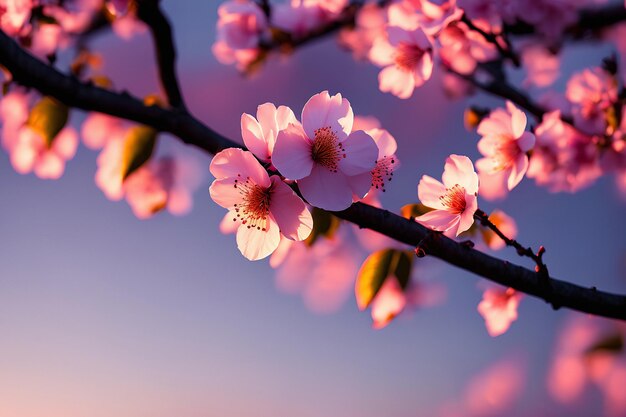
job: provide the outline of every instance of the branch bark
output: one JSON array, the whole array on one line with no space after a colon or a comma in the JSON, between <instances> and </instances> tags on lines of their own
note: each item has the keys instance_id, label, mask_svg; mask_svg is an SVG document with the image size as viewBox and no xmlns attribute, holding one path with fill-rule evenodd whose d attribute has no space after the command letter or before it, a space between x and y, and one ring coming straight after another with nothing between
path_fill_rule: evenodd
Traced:
<instances>
[{"instance_id":1,"label":"branch bark","mask_svg":"<svg viewBox=\"0 0 626 417\"><path fill-rule=\"evenodd\" d=\"M148 25L153 39L158 66L160 80L169 102L170 106L184 110L186 109L183 97L178 82L175 65L176 65L176 50L173 41L173 36L171 26L160 8L160 0L137 0L137 17Z\"/></svg>"},{"instance_id":2,"label":"branch bark","mask_svg":"<svg viewBox=\"0 0 626 417\"><path fill-rule=\"evenodd\" d=\"M599 291L594 288L587 288L552 278L542 279L541 275L526 268L495 258L433 232L418 223L387 211L361 203L355 203L350 208L334 214L361 227L370 229L412 246L420 245L430 255L490 280L542 299L557 307L565 307L587 313L626 321L626 296ZM12 73L16 82L51 96L72 107L104 113L151 126L158 130L172 133L184 142L213 154L227 147L240 147L242 146L207 127L188 113L179 109L165 109L154 106L147 106L127 93L115 93L80 81L73 77L63 74L24 51L16 42L0 31L0 63Z\"/></svg>"}]
</instances>

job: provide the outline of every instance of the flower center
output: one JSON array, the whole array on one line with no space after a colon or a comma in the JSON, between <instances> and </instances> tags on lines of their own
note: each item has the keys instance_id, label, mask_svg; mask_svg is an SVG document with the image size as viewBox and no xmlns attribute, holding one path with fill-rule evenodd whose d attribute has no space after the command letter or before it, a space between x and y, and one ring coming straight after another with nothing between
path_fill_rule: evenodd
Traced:
<instances>
[{"instance_id":1,"label":"flower center","mask_svg":"<svg viewBox=\"0 0 626 417\"><path fill-rule=\"evenodd\" d=\"M372 187L375 187L376 189L380 189L384 192L386 191L385 187L386 183L391 181L393 177L393 172L395 169L395 157L384 156L384 157L377 161L375 168L371 171L372 175Z\"/></svg>"},{"instance_id":2,"label":"flower center","mask_svg":"<svg viewBox=\"0 0 626 417\"><path fill-rule=\"evenodd\" d=\"M238 177L235 181L234 187L238 189L243 202L234 205L236 214L235 222L238 218L248 228L255 228L258 230L267 231L270 203L270 188L265 188L256 184L248 177L244 178L238 173Z\"/></svg>"},{"instance_id":3,"label":"flower center","mask_svg":"<svg viewBox=\"0 0 626 417\"><path fill-rule=\"evenodd\" d=\"M465 188L457 184L455 184L452 188L446 189L446 194L439 197L440 202L446 207L448 208L448 211L454 214L459 214L463 212L466 207L465 193Z\"/></svg>"},{"instance_id":4,"label":"flower center","mask_svg":"<svg viewBox=\"0 0 626 417\"><path fill-rule=\"evenodd\" d=\"M417 45L401 42L396 48L394 59L396 66L405 71L413 71L414 69L422 58L426 51L422 49Z\"/></svg>"},{"instance_id":5,"label":"flower center","mask_svg":"<svg viewBox=\"0 0 626 417\"><path fill-rule=\"evenodd\" d=\"M496 151L492 157L492 159L494 162L494 170L499 171L504 170L508 168L514 163L521 151L516 140L503 139L497 146Z\"/></svg>"},{"instance_id":6,"label":"flower center","mask_svg":"<svg viewBox=\"0 0 626 417\"><path fill-rule=\"evenodd\" d=\"M346 157L344 146L339 141L337 135L332 131L330 127L324 127L315 130L315 137L311 149L311 157L314 162L329 169L331 172L337 172L339 160Z\"/></svg>"}]
</instances>

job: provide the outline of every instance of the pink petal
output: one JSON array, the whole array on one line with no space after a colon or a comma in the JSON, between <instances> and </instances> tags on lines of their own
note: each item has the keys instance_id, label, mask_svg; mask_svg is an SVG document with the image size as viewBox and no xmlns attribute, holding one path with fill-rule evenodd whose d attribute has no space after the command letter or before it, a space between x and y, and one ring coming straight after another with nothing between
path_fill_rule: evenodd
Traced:
<instances>
[{"instance_id":1,"label":"pink petal","mask_svg":"<svg viewBox=\"0 0 626 417\"><path fill-rule=\"evenodd\" d=\"M373 321L373 328L380 329L386 326L394 318L404 310L407 301L404 293L402 290L396 277L392 275L387 277L383 285L372 302L371 307L371 314Z\"/></svg>"},{"instance_id":2,"label":"pink petal","mask_svg":"<svg viewBox=\"0 0 626 417\"><path fill-rule=\"evenodd\" d=\"M258 185L265 187L270 187L270 180L266 170L261 165L251 152L236 148L229 148L216 154L210 164L210 171L217 179L230 178L236 178L240 176L244 178L249 177Z\"/></svg>"},{"instance_id":3,"label":"pink petal","mask_svg":"<svg viewBox=\"0 0 626 417\"><path fill-rule=\"evenodd\" d=\"M32 171L37 157L37 153L35 149L22 143L18 143L18 145L11 151L10 160L13 167L18 173L22 174L26 174Z\"/></svg>"},{"instance_id":4,"label":"pink petal","mask_svg":"<svg viewBox=\"0 0 626 417\"><path fill-rule=\"evenodd\" d=\"M433 68L433 64L432 55L429 53L425 53L421 60L420 60L415 68L414 78L415 82L415 87L419 87L429 80L432 74Z\"/></svg>"},{"instance_id":5,"label":"pink petal","mask_svg":"<svg viewBox=\"0 0 626 417\"><path fill-rule=\"evenodd\" d=\"M65 167L64 161L57 155L52 152L46 152L38 158L34 166L34 172L39 178L46 179L58 179L63 175Z\"/></svg>"},{"instance_id":6,"label":"pink petal","mask_svg":"<svg viewBox=\"0 0 626 417\"><path fill-rule=\"evenodd\" d=\"M534 134L530 132L525 132L518 138L517 143L521 151L525 153L532 149L534 147L536 139Z\"/></svg>"},{"instance_id":7,"label":"pink petal","mask_svg":"<svg viewBox=\"0 0 626 417\"><path fill-rule=\"evenodd\" d=\"M387 29L388 38L391 45L395 47L402 42L411 44L415 43L412 34L408 31L400 27L394 26L389 26Z\"/></svg>"},{"instance_id":8,"label":"pink petal","mask_svg":"<svg viewBox=\"0 0 626 417\"><path fill-rule=\"evenodd\" d=\"M221 233L226 234L231 234L236 233L240 225L237 221L237 216L235 210L229 210L223 218L219 225L219 229Z\"/></svg>"},{"instance_id":9,"label":"pink petal","mask_svg":"<svg viewBox=\"0 0 626 417\"><path fill-rule=\"evenodd\" d=\"M509 101L508 100L506 104L508 112L511 114L512 132L515 138L519 138L523 134L526 127L527 122L527 118L524 112L518 109L514 104Z\"/></svg>"},{"instance_id":10,"label":"pink petal","mask_svg":"<svg viewBox=\"0 0 626 417\"><path fill-rule=\"evenodd\" d=\"M244 199L239 189L235 187L236 183L234 178L215 179L209 188L210 195L215 203L229 210L234 209L235 204L243 203Z\"/></svg>"},{"instance_id":11,"label":"pink petal","mask_svg":"<svg viewBox=\"0 0 626 417\"><path fill-rule=\"evenodd\" d=\"M362 174L353 176L347 177L348 183L352 191L354 202L365 197L365 196L370 190L372 186L372 176L371 172L367 172Z\"/></svg>"},{"instance_id":12,"label":"pink petal","mask_svg":"<svg viewBox=\"0 0 626 417\"><path fill-rule=\"evenodd\" d=\"M374 41L372 48L369 53L369 58L372 63L380 67L387 66L394 63L393 56L395 49L386 39L382 37L377 37Z\"/></svg>"},{"instance_id":13,"label":"pink petal","mask_svg":"<svg viewBox=\"0 0 626 417\"><path fill-rule=\"evenodd\" d=\"M446 187L439 181L427 175L423 175L418 185L418 198L425 206L437 209L445 210L445 207L441 203L440 198L446 194Z\"/></svg>"},{"instance_id":14,"label":"pink petal","mask_svg":"<svg viewBox=\"0 0 626 417\"><path fill-rule=\"evenodd\" d=\"M471 160L466 156L452 154L447 159L444 168L444 172L442 176L443 183L447 188L451 188L458 184L459 185L465 188L467 193L473 194L478 192L478 177L474 170Z\"/></svg>"},{"instance_id":15,"label":"pink petal","mask_svg":"<svg viewBox=\"0 0 626 417\"><path fill-rule=\"evenodd\" d=\"M386 156L390 156L394 155L397 150L397 144L395 139L387 130L378 128L374 128L367 131L375 142L378 148L378 160Z\"/></svg>"},{"instance_id":16,"label":"pink petal","mask_svg":"<svg viewBox=\"0 0 626 417\"><path fill-rule=\"evenodd\" d=\"M298 120L297 120L293 111L289 107L285 106L279 106L277 110L276 116L276 120L278 131L282 130L288 127L289 124L299 124Z\"/></svg>"},{"instance_id":17,"label":"pink petal","mask_svg":"<svg viewBox=\"0 0 626 417\"><path fill-rule=\"evenodd\" d=\"M338 136L341 142L352 130L354 115L348 99L342 98L341 94L337 94L331 97L326 90L311 97L305 105L302 112L302 123L304 130L309 138L314 138L316 129L326 127L330 127Z\"/></svg>"},{"instance_id":18,"label":"pink petal","mask_svg":"<svg viewBox=\"0 0 626 417\"><path fill-rule=\"evenodd\" d=\"M299 241L306 239L310 235L313 225L312 217L306 205L299 196L277 176L272 176L272 189L270 207L270 212L276 221L282 234L289 239Z\"/></svg>"},{"instance_id":19,"label":"pink petal","mask_svg":"<svg viewBox=\"0 0 626 417\"><path fill-rule=\"evenodd\" d=\"M456 235L457 236L461 233L469 230L474 223L474 214L478 208L477 199L476 195L470 194L466 194L465 198L466 202L466 207L464 211L460 215L460 219Z\"/></svg>"},{"instance_id":20,"label":"pink petal","mask_svg":"<svg viewBox=\"0 0 626 417\"><path fill-rule=\"evenodd\" d=\"M335 211L343 210L349 207L352 203L352 192L346 176L339 172L335 174L326 168L315 164L309 176L298 181L298 185L301 192L305 199L312 205L326 210Z\"/></svg>"},{"instance_id":21,"label":"pink petal","mask_svg":"<svg viewBox=\"0 0 626 417\"><path fill-rule=\"evenodd\" d=\"M415 87L415 78L412 73L398 69L394 64L385 68L380 72L378 77L379 81L379 89L383 92L389 92L402 99L406 99L411 96Z\"/></svg>"},{"instance_id":22,"label":"pink petal","mask_svg":"<svg viewBox=\"0 0 626 417\"><path fill-rule=\"evenodd\" d=\"M191 210L193 206L193 200L191 192L186 189L180 187L176 187L169 190L167 205L167 209L170 214L177 216L182 216L188 214Z\"/></svg>"},{"instance_id":23,"label":"pink petal","mask_svg":"<svg viewBox=\"0 0 626 417\"><path fill-rule=\"evenodd\" d=\"M236 237L238 248L245 258L252 260L257 260L262 259L268 256L277 248L280 241L280 232L277 224L270 218L268 222L268 226L266 231L260 230L256 228L242 225L238 228Z\"/></svg>"},{"instance_id":24,"label":"pink petal","mask_svg":"<svg viewBox=\"0 0 626 417\"><path fill-rule=\"evenodd\" d=\"M445 210L434 210L418 217L415 220L419 223L434 230L441 231L446 231L459 222L459 215L453 214Z\"/></svg>"},{"instance_id":25,"label":"pink petal","mask_svg":"<svg viewBox=\"0 0 626 417\"><path fill-rule=\"evenodd\" d=\"M513 165L507 182L507 186L509 190L512 190L523 178L528 168L529 164L528 158L525 154L521 154L517 159Z\"/></svg>"},{"instance_id":26,"label":"pink petal","mask_svg":"<svg viewBox=\"0 0 626 417\"><path fill-rule=\"evenodd\" d=\"M56 137L53 143L52 150L59 156L64 160L69 160L75 156L78 145L78 136L76 131L72 128L64 128Z\"/></svg>"},{"instance_id":27,"label":"pink petal","mask_svg":"<svg viewBox=\"0 0 626 417\"><path fill-rule=\"evenodd\" d=\"M241 132L245 146L256 156L263 161L268 161L270 156L268 149L268 144L262 130L261 126L254 117L245 113L241 117Z\"/></svg>"},{"instance_id":28,"label":"pink petal","mask_svg":"<svg viewBox=\"0 0 626 417\"><path fill-rule=\"evenodd\" d=\"M268 102L258 106L257 109L257 116L258 122L261 126L264 137L268 140L272 135L276 136L278 132L276 118L277 110L276 106L272 103Z\"/></svg>"},{"instance_id":29,"label":"pink petal","mask_svg":"<svg viewBox=\"0 0 626 417\"><path fill-rule=\"evenodd\" d=\"M300 125L290 124L287 128L279 133L277 139L272 156L272 163L282 175L289 179L297 180L305 177L310 174L314 164L311 155L311 143Z\"/></svg>"},{"instance_id":30,"label":"pink petal","mask_svg":"<svg viewBox=\"0 0 626 417\"><path fill-rule=\"evenodd\" d=\"M373 139L368 134L363 131L357 131L350 134L347 139L342 143L345 150L345 158L340 159L339 164L339 169L348 176L358 175L370 171L375 167L378 155L378 149Z\"/></svg>"}]
</instances>

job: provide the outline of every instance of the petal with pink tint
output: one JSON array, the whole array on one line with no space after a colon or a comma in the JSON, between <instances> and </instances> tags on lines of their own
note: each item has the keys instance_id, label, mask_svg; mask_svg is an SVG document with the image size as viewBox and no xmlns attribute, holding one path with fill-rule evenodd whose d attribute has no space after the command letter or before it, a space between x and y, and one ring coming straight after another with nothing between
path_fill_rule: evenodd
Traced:
<instances>
[{"instance_id":1,"label":"petal with pink tint","mask_svg":"<svg viewBox=\"0 0 626 417\"><path fill-rule=\"evenodd\" d=\"M289 179L296 180L303 178L309 175L314 165L311 154L311 143L300 125L290 124L286 129L279 132L272 156L272 163L283 176Z\"/></svg>"},{"instance_id":2,"label":"petal with pink tint","mask_svg":"<svg viewBox=\"0 0 626 417\"><path fill-rule=\"evenodd\" d=\"M464 211L460 215L459 226L457 230L456 234L457 238L459 234L469 230L474 223L474 214L478 208L478 205L476 196L472 194L466 194L465 197L466 203L466 207Z\"/></svg>"},{"instance_id":3,"label":"petal with pink tint","mask_svg":"<svg viewBox=\"0 0 626 417\"><path fill-rule=\"evenodd\" d=\"M271 176L272 187L269 211L278 225L282 234L289 239L299 241L306 239L310 234L313 226L313 222L311 214L305 204L300 197L296 195L294 191L277 176Z\"/></svg>"},{"instance_id":4,"label":"petal with pink tint","mask_svg":"<svg viewBox=\"0 0 626 417\"><path fill-rule=\"evenodd\" d=\"M446 194L446 187L441 182L427 175L423 175L418 185L418 197L423 205L436 209L444 210L445 206L441 202L440 197Z\"/></svg>"},{"instance_id":5,"label":"petal with pink tint","mask_svg":"<svg viewBox=\"0 0 626 417\"><path fill-rule=\"evenodd\" d=\"M315 164L310 175L298 181L299 188L304 198L312 205L326 210L335 211L343 210L349 207L352 203L352 192L346 176L331 172L326 168Z\"/></svg>"},{"instance_id":6,"label":"petal with pink tint","mask_svg":"<svg viewBox=\"0 0 626 417\"><path fill-rule=\"evenodd\" d=\"M512 190L523 178L528 168L529 164L528 158L525 154L521 154L517 159L513 165L509 176L507 182L507 186L509 190Z\"/></svg>"},{"instance_id":7,"label":"petal with pink tint","mask_svg":"<svg viewBox=\"0 0 626 417\"><path fill-rule=\"evenodd\" d=\"M509 101L507 101L506 105L508 110L511 115L511 127L514 138L519 138L524 133L527 123L527 119L526 114Z\"/></svg>"},{"instance_id":8,"label":"petal with pink tint","mask_svg":"<svg viewBox=\"0 0 626 417\"><path fill-rule=\"evenodd\" d=\"M447 188L451 188L458 184L463 187L467 193L473 194L478 192L478 177L474 170L473 164L469 158L465 156L452 154L447 159L444 168L444 172L442 176L443 183Z\"/></svg>"},{"instance_id":9,"label":"petal with pink tint","mask_svg":"<svg viewBox=\"0 0 626 417\"><path fill-rule=\"evenodd\" d=\"M347 177L348 184L352 191L354 200L357 201L362 198L366 196L372 187L372 176L371 172L365 172L365 173L353 176Z\"/></svg>"},{"instance_id":10,"label":"petal with pink tint","mask_svg":"<svg viewBox=\"0 0 626 417\"><path fill-rule=\"evenodd\" d=\"M361 174L370 171L375 167L378 154L378 149L373 139L368 134L363 131L357 131L351 133L345 141L343 141L343 146L345 150L345 157L339 160L339 167L342 172L350 176Z\"/></svg>"},{"instance_id":11,"label":"petal with pink tint","mask_svg":"<svg viewBox=\"0 0 626 417\"><path fill-rule=\"evenodd\" d=\"M234 209L235 205L245 201L239 189L235 186L237 185L236 178L229 177L229 178L218 179L214 181L209 188L210 195L214 202L224 208L229 210Z\"/></svg>"},{"instance_id":12,"label":"petal with pink tint","mask_svg":"<svg viewBox=\"0 0 626 417\"><path fill-rule=\"evenodd\" d=\"M406 298L395 276L388 276L371 304L371 314L373 321L373 329L379 329L384 328L392 320L403 311L406 305Z\"/></svg>"},{"instance_id":13,"label":"petal with pink tint","mask_svg":"<svg viewBox=\"0 0 626 417\"><path fill-rule=\"evenodd\" d=\"M413 73L399 69L394 65L385 68L380 72L378 77L379 83L379 89L383 92L389 92L401 99L408 99L412 94L415 87L415 78Z\"/></svg>"},{"instance_id":14,"label":"petal with pink tint","mask_svg":"<svg viewBox=\"0 0 626 417\"><path fill-rule=\"evenodd\" d=\"M52 152L45 152L44 154L40 155L36 162L34 166L34 172L39 178L46 179L58 179L63 175L65 167L64 161L58 156Z\"/></svg>"},{"instance_id":15,"label":"petal with pink tint","mask_svg":"<svg viewBox=\"0 0 626 417\"><path fill-rule=\"evenodd\" d=\"M431 77L433 69L433 64L432 55L429 53L425 53L418 63L415 69L414 76L415 83L415 87L418 87L424 84Z\"/></svg>"},{"instance_id":16,"label":"petal with pink tint","mask_svg":"<svg viewBox=\"0 0 626 417\"><path fill-rule=\"evenodd\" d=\"M434 230L441 231L445 231L450 229L453 227L458 226L459 216L444 210L434 210L415 218L416 221L421 224Z\"/></svg>"},{"instance_id":17,"label":"petal with pink tint","mask_svg":"<svg viewBox=\"0 0 626 417\"><path fill-rule=\"evenodd\" d=\"M530 132L523 132L523 134L518 138L517 143L521 151L525 153L532 149L535 145L536 139L535 135Z\"/></svg>"},{"instance_id":18,"label":"petal with pink tint","mask_svg":"<svg viewBox=\"0 0 626 417\"><path fill-rule=\"evenodd\" d=\"M226 234L232 234L236 233L240 225L237 221L237 214L235 210L229 210L225 216L224 216L219 225L219 229L221 233Z\"/></svg>"},{"instance_id":19,"label":"petal with pink tint","mask_svg":"<svg viewBox=\"0 0 626 417\"><path fill-rule=\"evenodd\" d=\"M193 200L191 192L185 188L179 187L174 188L170 189L168 197L167 208L168 212L176 216L182 216L190 213L193 206Z\"/></svg>"},{"instance_id":20,"label":"petal with pink tint","mask_svg":"<svg viewBox=\"0 0 626 417\"><path fill-rule=\"evenodd\" d=\"M244 177L249 177L258 185L269 188L270 182L269 176L266 171L257 160L252 153L236 148L230 148L222 151L215 155L210 165L210 171L217 179L228 178L235 178L239 176Z\"/></svg>"},{"instance_id":21,"label":"petal with pink tint","mask_svg":"<svg viewBox=\"0 0 626 417\"><path fill-rule=\"evenodd\" d=\"M57 136L54 140L52 146L52 151L58 155L64 160L68 160L74 157L76 153L78 145L78 136L76 131L73 128L69 127L63 129Z\"/></svg>"},{"instance_id":22,"label":"petal with pink tint","mask_svg":"<svg viewBox=\"0 0 626 417\"><path fill-rule=\"evenodd\" d=\"M388 156L394 155L397 150L397 143L395 139L387 130L378 128L374 128L366 131L372 138L375 142L378 148L378 159Z\"/></svg>"},{"instance_id":23,"label":"petal with pink tint","mask_svg":"<svg viewBox=\"0 0 626 417\"><path fill-rule=\"evenodd\" d=\"M260 159L265 161L269 160L270 154L269 156L268 147L261 126L254 117L244 112L241 117L241 133L245 146L256 156Z\"/></svg>"},{"instance_id":24,"label":"petal with pink tint","mask_svg":"<svg viewBox=\"0 0 626 417\"><path fill-rule=\"evenodd\" d=\"M254 227L248 227L244 224L238 228L236 238L238 247L243 256L250 260L257 260L262 259L268 256L277 248L280 241L280 232L277 224L270 218L268 222L267 230L260 230Z\"/></svg>"},{"instance_id":25,"label":"petal with pink tint","mask_svg":"<svg viewBox=\"0 0 626 417\"><path fill-rule=\"evenodd\" d=\"M484 319L489 335L493 337L499 336L507 331L513 321L517 320L518 316L517 310L521 299L521 295L511 288L505 290L492 288L485 291L483 295L483 299L479 304L477 310Z\"/></svg>"},{"instance_id":26,"label":"petal with pink tint","mask_svg":"<svg viewBox=\"0 0 626 417\"><path fill-rule=\"evenodd\" d=\"M304 130L309 138L315 138L315 131L320 128L329 127L338 135L340 141L344 140L352 130L354 115L349 102L339 94L332 96L329 95L328 91L324 91L315 95L308 100L303 109L301 118Z\"/></svg>"}]
</instances>

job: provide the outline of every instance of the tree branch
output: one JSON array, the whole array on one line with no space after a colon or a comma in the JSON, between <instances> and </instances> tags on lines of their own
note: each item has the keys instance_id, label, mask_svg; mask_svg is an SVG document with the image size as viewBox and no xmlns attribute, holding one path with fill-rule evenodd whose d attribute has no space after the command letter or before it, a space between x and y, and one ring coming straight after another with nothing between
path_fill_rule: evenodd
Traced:
<instances>
[{"instance_id":1,"label":"tree branch","mask_svg":"<svg viewBox=\"0 0 626 417\"><path fill-rule=\"evenodd\" d=\"M420 244L427 254L437 257L449 263L490 280L545 300L557 307L565 307L595 315L626 320L626 296L608 293L550 278L544 281L540 274L517 265L490 256L432 231L413 221L387 211L361 203L355 203L350 208L334 214L363 228L371 229L408 245L416 246ZM35 58L22 49L19 45L4 33L0 31L0 63L12 73L15 81L25 86L37 89L43 94L52 96L70 106L89 111L99 112L145 124L173 134L189 145L193 145L213 154L227 147L241 147L237 143L224 137L203 124L188 113L179 109L165 109L154 106L146 106L139 100L126 93L116 93L85 83L62 73Z\"/></svg>"},{"instance_id":2,"label":"tree branch","mask_svg":"<svg viewBox=\"0 0 626 417\"><path fill-rule=\"evenodd\" d=\"M171 26L159 6L160 0L136 0L138 18L148 25L153 39L158 65L160 81L168 99L170 106L184 110L186 108L178 82L175 65L176 59L176 50L174 46Z\"/></svg>"}]
</instances>

